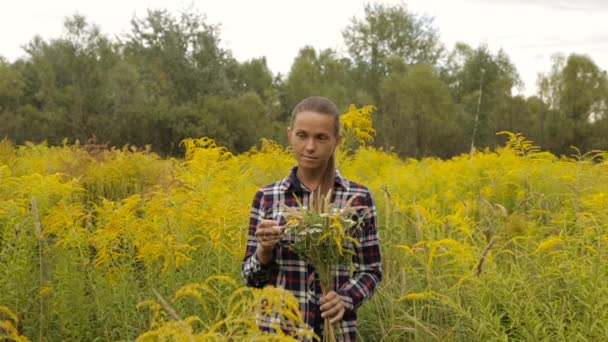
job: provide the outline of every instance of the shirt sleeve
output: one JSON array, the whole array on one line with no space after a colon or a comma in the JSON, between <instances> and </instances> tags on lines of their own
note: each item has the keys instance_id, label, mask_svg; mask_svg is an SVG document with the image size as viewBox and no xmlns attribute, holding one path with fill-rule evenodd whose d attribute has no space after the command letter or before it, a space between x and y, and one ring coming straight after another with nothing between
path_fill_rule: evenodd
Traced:
<instances>
[{"instance_id":1,"label":"shirt sleeve","mask_svg":"<svg viewBox=\"0 0 608 342\"><path fill-rule=\"evenodd\" d=\"M259 288L263 287L269 283L272 273L276 268L276 249L273 253L272 258L270 263L263 265L258 258L256 253L257 245L257 240L255 234L258 224L264 216L263 201L263 193L260 189L255 195L251 209L247 243L245 254L242 265L242 270L241 274L243 279L248 286Z\"/></svg>"},{"instance_id":2,"label":"shirt sleeve","mask_svg":"<svg viewBox=\"0 0 608 342\"><path fill-rule=\"evenodd\" d=\"M353 257L354 271L353 275L337 292L342 298L347 310L353 310L357 308L367 299L371 297L375 289L382 279L381 257L377 229L377 214L375 204L371 193L367 192L362 204L369 209L365 215L361 228L355 233L360 245L355 247L355 253Z\"/></svg>"}]
</instances>

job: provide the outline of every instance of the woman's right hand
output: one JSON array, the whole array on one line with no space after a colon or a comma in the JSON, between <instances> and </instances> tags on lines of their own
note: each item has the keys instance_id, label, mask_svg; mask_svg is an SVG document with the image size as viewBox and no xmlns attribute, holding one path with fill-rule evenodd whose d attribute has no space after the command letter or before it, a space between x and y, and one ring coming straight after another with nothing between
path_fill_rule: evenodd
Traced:
<instances>
[{"instance_id":1,"label":"woman's right hand","mask_svg":"<svg viewBox=\"0 0 608 342\"><path fill-rule=\"evenodd\" d=\"M279 242L286 227L279 226L279 221L275 220L261 220L257 227L255 234L257 239L258 244L256 252L258 258L262 264L266 264L270 262L272 258L272 252L275 246Z\"/></svg>"}]
</instances>

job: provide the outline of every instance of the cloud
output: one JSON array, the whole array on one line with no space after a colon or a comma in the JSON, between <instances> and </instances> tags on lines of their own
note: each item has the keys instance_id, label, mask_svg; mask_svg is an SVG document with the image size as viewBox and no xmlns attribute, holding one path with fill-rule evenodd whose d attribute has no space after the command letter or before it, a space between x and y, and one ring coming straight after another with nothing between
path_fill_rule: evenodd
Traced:
<instances>
[{"instance_id":1,"label":"cloud","mask_svg":"<svg viewBox=\"0 0 608 342\"><path fill-rule=\"evenodd\" d=\"M608 1L604 0L472 0L470 1L485 4L510 5L521 5L527 7L533 6L543 8L541 9L568 11L582 11L586 12L595 11L608 11Z\"/></svg>"},{"instance_id":2,"label":"cloud","mask_svg":"<svg viewBox=\"0 0 608 342\"><path fill-rule=\"evenodd\" d=\"M573 37L553 36L542 37L542 39L536 39L533 41L527 40L518 45L524 49L536 48L573 47L592 47L596 50L604 50L608 49L608 32L597 32L595 33Z\"/></svg>"}]
</instances>

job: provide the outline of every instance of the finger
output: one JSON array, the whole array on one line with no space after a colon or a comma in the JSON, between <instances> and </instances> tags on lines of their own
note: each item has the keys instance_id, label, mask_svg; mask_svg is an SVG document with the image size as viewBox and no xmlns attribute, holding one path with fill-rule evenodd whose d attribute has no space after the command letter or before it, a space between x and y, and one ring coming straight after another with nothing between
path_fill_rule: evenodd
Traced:
<instances>
[{"instance_id":1,"label":"finger","mask_svg":"<svg viewBox=\"0 0 608 342\"><path fill-rule=\"evenodd\" d=\"M278 240L273 240L275 241L260 241L259 244L261 247L267 249L271 249L275 247L276 244L277 246Z\"/></svg>"},{"instance_id":2,"label":"finger","mask_svg":"<svg viewBox=\"0 0 608 342\"><path fill-rule=\"evenodd\" d=\"M279 237L281 235L277 233L270 231L260 231L255 234L258 238L267 238L265 239L271 238L275 239Z\"/></svg>"},{"instance_id":3,"label":"finger","mask_svg":"<svg viewBox=\"0 0 608 342\"><path fill-rule=\"evenodd\" d=\"M337 293L336 292L332 290L333 291L328 292L325 297L328 301L332 301L333 300L337 297L338 297Z\"/></svg>"},{"instance_id":4,"label":"finger","mask_svg":"<svg viewBox=\"0 0 608 342\"><path fill-rule=\"evenodd\" d=\"M263 232L265 231L259 231L261 232L256 232L256 238L259 244L263 247L271 248L275 246L280 241L281 237L279 234L269 231Z\"/></svg>"},{"instance_id":5,"label":"finger","mask_svg":"<svg viewBox=\"0 0 608 342\"><path fill-rule=\"evenodd\" d=\"M272 226L260 226L256 229L256 233L264 233L281 234L284 230L283 228L279 226L274 225Z\"/></svg>"},{"instance_id":6,"label":"finger","mask_svg":"<svg viewBox=\"0 0 608 342\"><path fill-rule=\"evenodd\" d=\"M321 306L322 315L325 315L324 318L328 316L332 316L337 313L337 312L343 305L341 301L342 300L338 301L332 301L325 304Z\"/></svg>"},{"instance_id":7,"label":"finger","mask_svg":"<svg viewBox=\"0 0 608 342\"><path fill-rule=\"evenodd\" d=\"M336 323L342 320L345 310L343 307L335 316L330 319L330 323Z\"/></svg>"},{"instance_id":8,"label":"finger","mask_svg":"<svg viewBox=\"0 0 608 342\"><path fill-rule=\"evenodd\" d=\"M333 300L334 300L337 295L338 294L334 291L330 291L325 295L321 297L321 304L324 304L329 302Z\"/></svg>"},{"instance_id":9,"label":"finger","mask_svg":"<svg viewBox=\"0 0 608 342\"><path fill-rule=\"evenodd\" d=\"M331 307L331 308L323 312L322 315L323 318L328 318L333 319L337 317L341 320L344 310L343 306L339 305L337 306Z\"/></svg>"},{"instance_id":10,"label":"finger","mask_svg":"<svg viewBox=\"0 0 608 342\"><path fill-rule=\"evenodd\" d=\"M278 226L279 222L280 221L274 220L270 220L262 219L258 225L259 228L266 228L274 226Z\"/></svg>"},{"instance_id":11,"label":"finger","mask_svg":"<svg viewBox=\"0 0 608 342\"><path fill-rule=\"evenodd\" d=\"M267 219L263 219L259 222L262 224L269 225L273 225L278 223L278 220Z\"/></svg>"},{"instance_id":12,"label":"finger","mask_svg":"<svg viewBox=\"0 0 608 342\"><path fill-rule=\"evenodd\" d=\"M272 249L276 244L277 243L262 242L264 243L260 243L260 246L265 249Z\"/></svg>"},{"instance_id":13,"label":"finger","mask_svg":"<svg viewBox=\"0 0 608 342\"><path fill-rule=\"evenodd\" d=\"M255 233L257 235L261 234L266 235L280 235L282 234L281 229L277 226L274 226L270 227L258 228Z\"/></svg>"},{"instance_id":14,"label":"finger","mask_svg":"<svg viewBox=\"0 0 608 342\"><path fill-rule=\"evenodd\" d=\"M334 315L342 308L343 308L343 304L342 299L338 296L331 298L327 303L322 305L320 309L324 313L321 315L325 318L326 317L330 317Z\"/></svg>"},{"instance_id":15,"label":"finger","mask_svg":"<svg viewBox=\"0 0 608 342\"><path fill-rule=\"evenodd\" d=\"M259 242L266 243L275 243L279 241L280 239L280 237L276 235L260 235L258 236L257 237Z\"/></svg>"},{"instance_id":16,"label":"finger","mask_svg":"<svg viewBox=\"0 0 608 342\"><path fill-rule=\"evenodd\" d=\"M261 244L269 245L273 246L279 242L281 238L277 237L270 237L262 236L257 238L257 242Z\"/></svg>"}]
</instances>

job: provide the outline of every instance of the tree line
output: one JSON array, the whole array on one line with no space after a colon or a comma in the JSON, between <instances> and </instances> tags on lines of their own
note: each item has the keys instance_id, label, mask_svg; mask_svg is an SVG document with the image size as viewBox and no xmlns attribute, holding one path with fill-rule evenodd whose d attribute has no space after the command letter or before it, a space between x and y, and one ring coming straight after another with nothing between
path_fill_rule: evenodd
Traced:
<instances>
[{"instance_id":1,"label":"tree line","mask_svg":"<svg viewBox=\"0 0 608 342\"><path fill-rule=\"evenodd\" d=\"M11 63L0 57L0 136L19 144L29 141L61 144L65 138L114 146L133 145L151 145L152 149L164 155L181 155L180 141L188 137L210 137L233 152L243 152L257 144L262 137L286 143L285 129L291 108L302 98L312 95L323 95L331 98L345 111L350 104L377 106L373 117L377 133L375 144L405 157L449 157L475 148L496 147L504 138L495 134L504 130L521 133L538 145L557 154L572 154L572 145L583 151L608 148L608 76L587 55L555 55L551 72L539 74L537 95L527 97L514 95L512 90L522 83L516 69L504 50L493 53L484 45L472 47L460 42L452 48L445 48L431 18L410 13L403 5L367 4L362 17L354 17L342 32L346 54L331 49L319 50L309 46L302 47L286 75L271 73L263 56L242 62L237 61L228 50L221 47L219 27L208 23L202 14L188 12L175 16L164 10L150 10L145 17L132 19L130 33L112 39L102 34L97 27L78 14L65 20L64 35L48 41L36 36L25 46L26 57Z\"/></svg>"}]
</instances>

